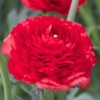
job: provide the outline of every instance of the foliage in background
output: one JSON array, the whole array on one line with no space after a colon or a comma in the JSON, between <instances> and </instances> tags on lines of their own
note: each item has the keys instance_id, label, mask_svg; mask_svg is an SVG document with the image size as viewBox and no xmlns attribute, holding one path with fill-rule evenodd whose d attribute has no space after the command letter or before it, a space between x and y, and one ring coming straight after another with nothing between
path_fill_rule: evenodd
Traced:
<instances>
[{"instance_id":1,"label":"foliage in background","mask_svg":"<svg viewBox=\"0 0 100 100\"><path fill-rule=\"evenodd\" d=\"M78 88L74 89L72 89L68 92L66 97L66 93L59 91L56 93L55 94L55 100L64 100L65 98L68 100L100 100L100 84L99 86L100 80L100 0L88 0L88 4L85 6L81 7L80 11L77 14L75 21L79 22L80 23L84 26L85 26L88 32L94 47L94 49L98 58L98 62L96 66L92 70L91 82L90 86L83 90L79 90ZM29 16L36 16L41 15L41 12L30 11L30 10L24 7L23 6L20 1L21 0L0 0L0 44L1 44L4 38L9 32L12 28L13 27L20 21L28 17ZM37 93L37 91L32 91L33 86L30 86L24 83L16 81L13 77L9 75L11 82L12 82L11 87L13 96L13 100L31 100L32 95L34 94L33 92ZM3 88L1 78L0 80L0 100L4 100L3 95ZM50 94L50 93L49 89L48 91L45 91L46 95L45 100L51 100L49 96L48 98L48 94ZM59 16L65 18L66 18L66 16L58 15L58 14L54 16ZM5 63L7 60L8 59L4 57ZM52 15L54 14L53 12ZM33 99L34 100L34 96Z\"/></svg>"}]
</instances>

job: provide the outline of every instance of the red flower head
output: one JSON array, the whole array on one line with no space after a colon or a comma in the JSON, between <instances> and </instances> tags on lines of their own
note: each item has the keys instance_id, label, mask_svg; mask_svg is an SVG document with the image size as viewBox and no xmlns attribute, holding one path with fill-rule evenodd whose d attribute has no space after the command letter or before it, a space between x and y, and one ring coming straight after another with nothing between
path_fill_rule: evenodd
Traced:
<instances>
[{"instance_id":1,"label":"red flower head","mask_svg":"<svg viewBox=\"0 0 100 100\"><path fill-rule=\"evenodd\" d=\"M22 3L27 7L33 10L41 10L45 12L51 12L51 11L66 15L66 13L67 15L72 1L73 0L22 0ZM79 0L79 2L78 9L80 5L84 5L87 1L88 0Z\"/></svg>"},{"instance_id":2,"label":"red flower head","mask_svg":"<svg viewBox=\"0 0 100 100\"><path fill-rule=\"evenodd\" d=\"M88 36L86 30L79 24L74 22L70 22L63 19L50 16L49 17L43 16L44 17L29 18L24 21L23 21L16 26L4 41L3 45L2 46L2 54L10 56L10 59L8 63L8 68L11 74L17 79L30 84L34 84L36 83L39 88L48 88L54 90L63 90L67 91L68 89L72 87L76 87L85 88L89 83L90 79L91 69L96 63L96 59L95 55L93 51L92 44L89 37Z\"/></svg>"}]
</instances>

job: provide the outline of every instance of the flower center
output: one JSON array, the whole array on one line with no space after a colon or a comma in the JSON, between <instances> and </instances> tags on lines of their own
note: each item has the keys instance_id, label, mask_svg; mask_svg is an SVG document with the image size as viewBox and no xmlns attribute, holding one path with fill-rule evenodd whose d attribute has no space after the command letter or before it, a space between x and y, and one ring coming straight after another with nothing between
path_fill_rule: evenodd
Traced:
<instances>
[{"instance_id":1,"label":"flower center","mask_svg":"<svg viewBox=\"0 0 100 100\"><path fill-rule=\"evenodd\" d=\"M58 37L56 33L55 35L54 33L53 38L57 38Z\"/></svg>"}]
</instances>

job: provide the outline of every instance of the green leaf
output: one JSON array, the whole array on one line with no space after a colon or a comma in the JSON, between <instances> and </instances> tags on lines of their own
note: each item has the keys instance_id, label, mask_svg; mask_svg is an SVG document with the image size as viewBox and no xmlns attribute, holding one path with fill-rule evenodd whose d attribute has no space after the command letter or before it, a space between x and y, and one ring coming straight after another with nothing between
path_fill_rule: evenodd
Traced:
<instances>
[{"instance_id":1,"label":"green leaf","mask_svg":"<svg viewBox=\"0 0 100 100\"><path fill-rule=\"evenodd\" d=\"M21 97L17 96L16 95L17 99L18 100L23 100Z\"/></svg>"},{"instance_id":2,"label":"green leaf","mask_svg":"<svg viewBox=\"0 0 100 100\"><path fill-rule=\"evenodd\" d=\"M96 100L93 96L88 93L85 93L81 94L75 98L73 99L76 100Z\"/></svg>"},{"instance_id":3,"label":"green leaf","mask_svg":"<svg viewBox=\"0 0 100 100\"><path fill-rule=\"evenodd\" d=\"M44 90L44 100L54 100L54 95L55 95L54 91L50 90Z\"/></svg>"},{"instance_id":4,"label":"green leaf","mask_svg":"<svg viewBox=\"0 0 100 100\"><path fill-rule=\"evenodd\" d=\"M56 91L55 94L57 98L57 100L65 100L66 96L66 92L62 91Z\"/></svg>"},{"instance_id":5,"label":"green leaf","mask_svg":"<svg viewBox=\"0 0 100 100\"><path fill-rule=\"evenodd\" d=\"M74 88L69 90L71 91L69 92L72 97L73 95L73 97L78 93L79 89L80 88Z\"/></svg>"}]
</instances>

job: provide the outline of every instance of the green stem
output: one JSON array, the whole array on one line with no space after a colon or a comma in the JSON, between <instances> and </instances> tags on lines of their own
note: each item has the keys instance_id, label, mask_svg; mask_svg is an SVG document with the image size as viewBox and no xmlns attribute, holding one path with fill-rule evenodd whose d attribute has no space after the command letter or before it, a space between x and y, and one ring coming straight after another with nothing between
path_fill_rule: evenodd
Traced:
<instances>
[{"instance_id":1,"label":"green stem","mask_svg":"<svg viewBox=\"0 0 100 100\"><path fill-rule=\"evenodd\" d=\"M3 83L4 89L5 100L12 100L11 92L10 83L10 82L7 71L3 61L3 59L0 53L0 70Z\"/></svg>"},{"instance_id":2,"label":"green stem","mask_svg":"<svg viewBox=\"0 0 100 100\"><path fill-rule=\"evenodd\" d=\"M42 11L41 16L50 16L50 12L46 12Z\"/></svg>"},{"instance_id":3,"label":"green stem","mask_svg":"<svg viewBox=\"0 0 100 100\"><path fill-rule=\"evenodd\" d=\"M67 20L72 21L74 20L76 14L77 8L79 1L80 0L72 0L71 6L68 14Z\"/></svg>"},{"instance_id":4,"label":"green stem","mask_svg":"<svg viewBox=\"0 0 100 100\"><path fill-rule=\"evenodd\" d=\"M31 96L30 91L22 84L20 85L19 85L22 90L24 90L27 94Z\"/></svg>"},{"instance_id":5,"label":"green stem","mask_svg":"<svg viewBox=\"0 0 100 100\"><path fill-rule=\"evenodd\" d=\"M50 90L44 90L44 97L45 95L44 100L54 100L55 95L54 91Z\"/></svg>"},{"instance_id":6,"label":"green stem","mask_svg":"<svg viewBox=\"0 0 100 100\"><path fill-rule=\"evenodd\" d=\"M44 100L44 90L43 89L39 89L38 87L38 100Z\"/></svg>"},{"instance_id":7,"label":"green stem","mask_svg":"<svg viewBox=\"0 0 100 100\"><path fill-rule=\"evenodd\" d=\"M67 92L61 91L56 91L55 94L57 98L57 100L65 100L67 94L65 93Z\"/></svg>"}]
</instances>

